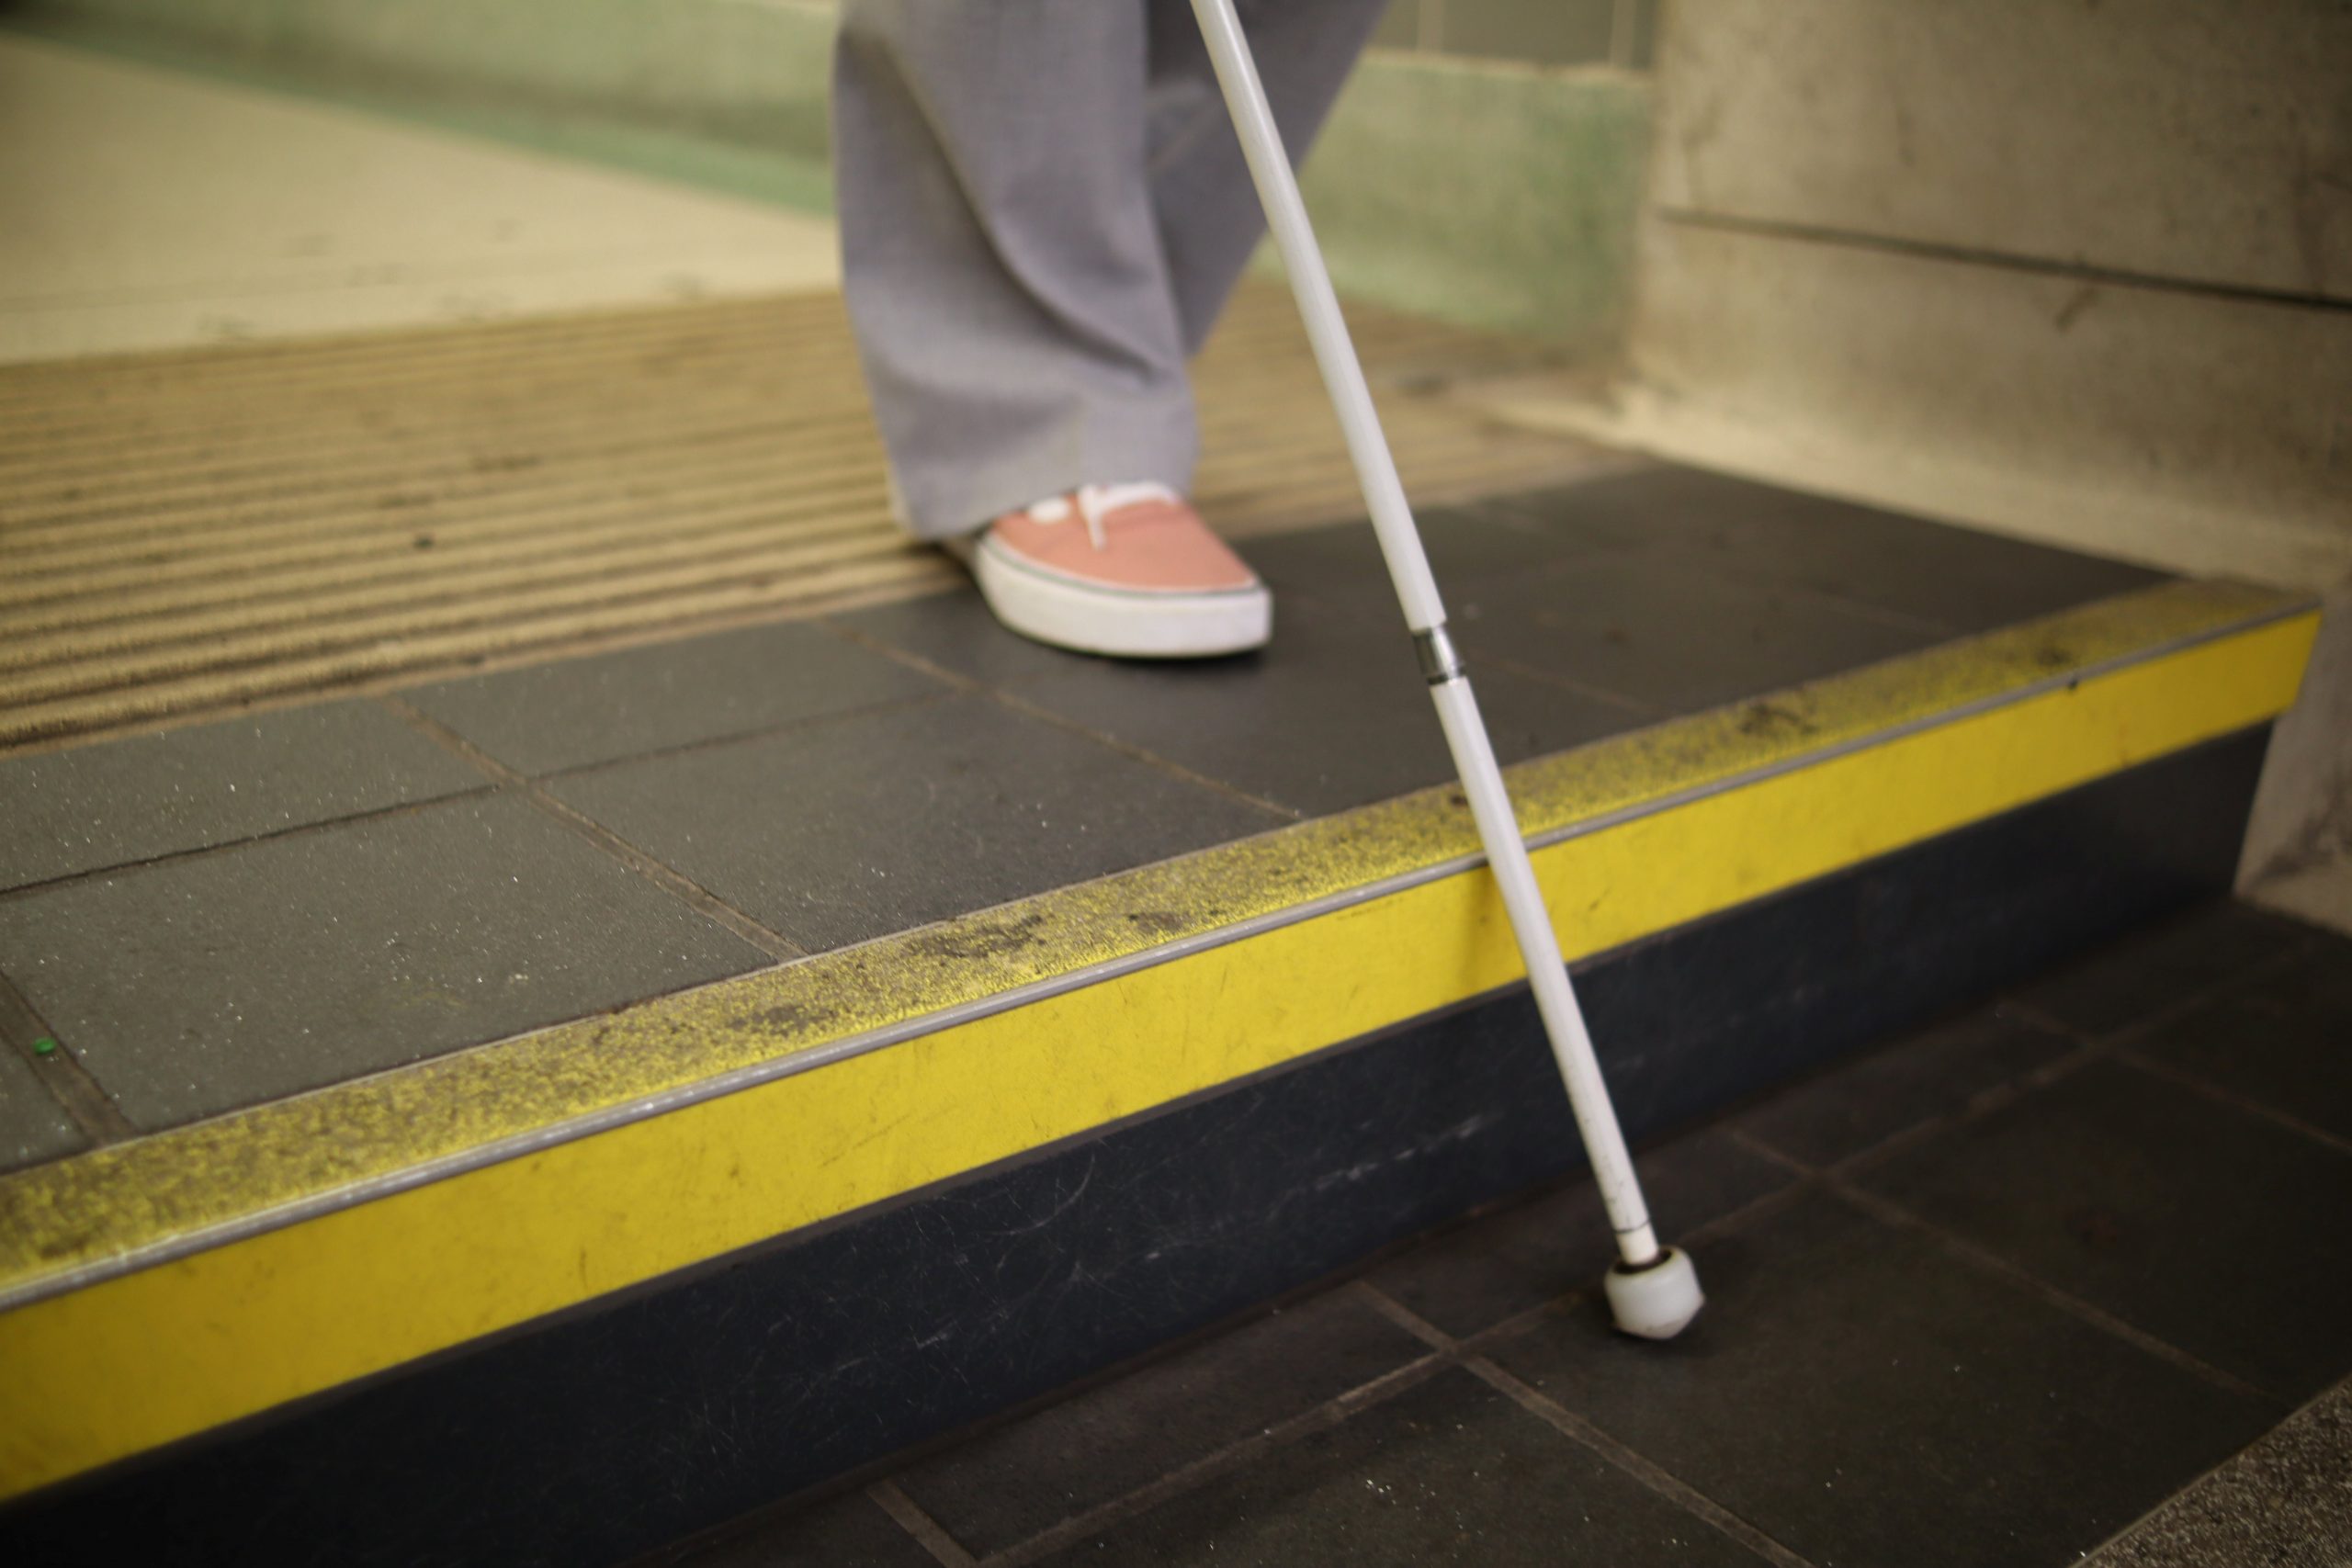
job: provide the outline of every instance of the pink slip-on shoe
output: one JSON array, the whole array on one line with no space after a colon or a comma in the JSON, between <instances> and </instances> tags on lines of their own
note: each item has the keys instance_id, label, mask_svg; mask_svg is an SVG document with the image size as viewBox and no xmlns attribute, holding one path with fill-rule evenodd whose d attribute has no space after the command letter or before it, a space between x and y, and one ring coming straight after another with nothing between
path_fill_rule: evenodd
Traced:
<instances>
[{"instance_id":1,"label":"pink slip-on shoe","mask_svg":"<svg viewBox=\"0 0 2352 1568\"><path fill-rule=\"evenodd\" d=\"M1000 517L968 548L967 558L982 593L999 620L1012 629L1041 642L1092 653L1136 658L1188 658L1236 653L1264 646L1271 632L1271 593L1253 571L1216 537L1182 497L1161 484L1092 485Z\"/></svg>"}]
</instances>

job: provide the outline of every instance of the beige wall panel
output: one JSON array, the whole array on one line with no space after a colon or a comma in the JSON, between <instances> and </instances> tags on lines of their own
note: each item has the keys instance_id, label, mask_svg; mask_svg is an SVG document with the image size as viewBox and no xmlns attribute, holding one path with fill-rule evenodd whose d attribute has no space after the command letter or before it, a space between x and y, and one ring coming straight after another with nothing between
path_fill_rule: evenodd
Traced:
<instances>
[{"instance_id":1,"label":"beige wall panel","mask_svg":"<svg viewBox=\"0 0 2352 1568\"><path fill-rule=\"evenodd\" d=\"M1656 221L1646 229L1631 379L1621 389L1622 434L1651 448L2173 566L2320 587L2352 569L2352 311L2079 281L1992 266Z\"/></svg>"},{"instance_id":2,"label":"beige wall panel","mask_svg":"<svg viewBox=\"0 0 2352 1568\"><path fill-rule=\"evenodd\" d=\"M2352 3L2318 0L1674 0L1661 48L1662 115L1656 152L1654 198L1663 207L2201 282L2352 299Z\"/></svg>"}]
</instances>

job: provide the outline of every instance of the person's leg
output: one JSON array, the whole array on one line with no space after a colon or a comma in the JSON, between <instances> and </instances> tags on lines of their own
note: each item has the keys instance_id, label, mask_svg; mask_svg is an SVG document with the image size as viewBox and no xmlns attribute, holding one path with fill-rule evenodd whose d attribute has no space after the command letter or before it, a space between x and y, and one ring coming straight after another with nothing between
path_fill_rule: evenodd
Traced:
<instances>
[{"instance_id":1,"label":"person's leg","mask_svg":"<svg viewBox=\"0 0 2352 1568\"><path fill-rule=\"evenodd\" d=\"M842 7L832 111L845 290L875 409L909 525L926 539L966 534L1001 514L1083 485L1146 480L1188 485L1197 446L1182 333L1145 165L1146 0L848 0Z\"/></svg>"},{"instance_id":2,"label":"person's leg","mask_svg":"<svg viewBox=\"0 0 2352 1568\"><path fill-rule=\"evenodd\" d=\"M1264 230L1262 214L1188 0L1150 0L1148 141L1152 199L1186 353L1201 348ZM1389 0L1238 0L1238 8L1286 149L1295 160L1303 159Z\"/></svg>"}]
</instances>

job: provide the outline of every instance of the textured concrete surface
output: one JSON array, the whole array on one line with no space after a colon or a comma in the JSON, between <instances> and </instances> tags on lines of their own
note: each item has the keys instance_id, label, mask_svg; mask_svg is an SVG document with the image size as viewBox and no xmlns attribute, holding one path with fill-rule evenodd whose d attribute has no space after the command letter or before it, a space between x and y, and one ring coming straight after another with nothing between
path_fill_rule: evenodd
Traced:
<instances>
[{"instance_id":1,"label":"textured concrete surface","mask_svg":"<svg viewBox=\"0 0 2352 1568\"><path fill-rule=\"evenodd\" d=\"M2278 725L2241 863L2240 890L2336 928L2352 931L2352 577L2346 577L2323 596L2323 620L2296 705Z\"/></svg>"},{"instance_id":2,"label":"textured concrete surface","mask_svg":"<svg viewBox=\"0 0 2352 1568\"><path fill-rule=\"evenodd\" d=\"M0 39L0 362L808 288L831 284L837 269L831 223L546 157L137 66L17 37Z\"/></svg>"},{"instance_id":3,"label":"textured concrete surface","mask_svg":"<svg viewBox=\"0 0 2352 1568\"><path fill-rule=\"evenodd\" d=\"M2256 885L2250 894L2257 902L2347 934L2352 934L2352 853L2347 853L2300 871L2289 873Z\"/></svg>"},{"instance_id":4,"label":"textured concrete surface","mask_svg":"<svg viewBox=\"0 0 2352 1568\"><path fill-rule=\"evenodd\" d=\"M2153 0L2125 7L2002 0L1962 11L1858 1L1694 0L1668 10L1659 56L1656 150L1623 377L1604 389L1562 378L1488 401L1508 415L1694 461L2166 566L2323 589L2352 570L2352 535L2343 503L2352 356L2352 198L2341 83L2352 66L2352 18L2330 0L2299 0L2222 15L2191 0Z\"/></svg>"},{"instance_id":5,"label":"textured concrete surface","mask_svg":"<svg viewBox=\"0 0 2352 1568\"><path fill-rule=\"evenodd\" d=\"M1468 388L1464 394L1501 417L1768 479L2166 568L2322 590L2352 571L2352 532L2343 525L2343 410L2352 400L2352 314L2334 306L2248 302L2206 293L1657 219L1646 224L1639 265L1642 307L1627 349L1634 374L1602 399L1564 379Z\"/></svg>"},{"instance_id":6,"label":"textured concrete surface","mask_svg":"<svg viewBox=\"0 0 2352 1568\"><path fill-rule=\"evenodd\" d=\"M2352 197L2338 181L2347 155L2342 85L2352 64L2352 15L2331 0L2274 0L2262 7L2222 14L2198 0L2140 0L2129 6L1984 0L1962 9L1883 4L1883 0L1677 0L1660 64L1683 96L1658 144L1655 200L1751 220L2199 281L2352 299Z\"/></svg>"},{"instance_id":7,"label":"textured concrete surface","mask_svg":"<svg viewBox=\"0 0 2352 1568\"><path fill-rule=\"evenodd\" d=\"M2352 1560L2352 1385L2339 1385L2312 1402L2273 1432L2118 1538L2091 1560L2099 1568L2337 1568Z\"/></svg>"}]
</instances>

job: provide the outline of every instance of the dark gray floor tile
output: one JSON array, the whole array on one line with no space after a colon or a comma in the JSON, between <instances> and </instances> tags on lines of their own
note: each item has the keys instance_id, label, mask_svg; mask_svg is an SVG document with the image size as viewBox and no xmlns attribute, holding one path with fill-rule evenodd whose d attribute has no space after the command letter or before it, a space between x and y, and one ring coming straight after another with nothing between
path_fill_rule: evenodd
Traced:
<instances>
[{"instance_id":1,"label":"dark gray floor tile","mask_svg":"<svg viewBox=\"0 0 2352 1568\"><path fill-rule=\"evenodd\" d=\"M2337 1387L2124 1534L2097 1559L2103 1568L2337 1568L2352 1562L2352 1384Z\"/></svg>"},{"instance_id":2,"label":"dark gray floor tile","mask_svg":"<svg viewBox=\"0 0 2352 1568\"><path fill-rule=\"evenodd\" d=\"M840 1496L808 1509L753 1523L678 1553L647 1560L639 1568L936 1568L937 1560L861 1491Z\"/></svg>"},{"instance_id":3,"label":"dark gray floor tile","mask_svg":"<svg viewBox=\"0 0 2352 1568\"><path fill-rule=\"evenodd\" d=\"M1454 774L1408 639L1398 626L1294 601L1278 611L1275 641L1260 655L1187 666L1118 664L1097 660L1022 686L1023 697L1216 779L1301 813L1318 815L1381 800L1449 780ZM1562 688L1488 668L1476 671L1476 688L1498 755L1506 762L1559 750L1641 726L1646 716Z\"/></svg>"},{"instance_id":4,"label":"dark gray floor tile","mask_svg":"<svg viewBox=\"0 0 2352 1568\"><path fill-rule=\"evenodd\" d=\"M2238 981L2247 968L2302 948L2314 938L2311 928L2237 901L2222 901L2107 948L2019 993L2019 999L2068 1029L2091 1037L2104 1037L2138 1026L2205 993Z\"/></svg>"},{"instance_id":5,"label":"dark gray floor tile","mask_svg":"<svg viewBox=\"0 0 2352 1568\"><path fill-rule=\"evenodd\" d=\"M891 604L835 617L836 624L991 687L1011 688L1046 677L1105 662L1094 657L1046 647L1010 631L996 620L976 588L968 587Z\"/></svg>"},{"instance_id":6,"label":"dark gray floor tile","mask_svg":"<svg viewBox=\"0 0 2352 1568\"><path fill-rule=\"evenodd\" d=\"M1866 1186L2022 1266L2039 1277L2198 1357L2283 1396L2301 1398L2351 1371L2352 1248L2334 1244L2352 1209L2352 1156L2125 1066L2098 1063L2004 1110L1934 1135L1860 1178Z\"/></svg>"},{"instance_id":7,"label":"dark gray floor tile","mask_svg":"<svg viewBox=\"0 0 2352 1568\"><path fill-rule=\"evenodd\" d=\"M1029 1416L899 1474L896 1479L919 1504L976 1555L1001 1550L1316 1407L1427 1354L1426 1348L1345 1291L1321 1295Z\"/></svg>"},{"instance_id":8,"label":"dark gray floor tile","mask_svg":"<svg viewBox=\"0 0 2352 1568\"><path fill-rule=\"evenodd\" d=\"M1815 1194L1715 1241L1701 1261L1709 1304L1696 1326L1670 1344L1640 1343L1611 1335L1598 1302L1494 1348L1496 1360L1815 1563L1938 1565L2071 1561L2259 1433L2277 1409L2199 1379L1950 1256L1928 1237L1883 1226L1832 1199Z\"/></svg>"},{"instance_id":9,"label":"dark gray floor tile","mask_svg":"<svg viewBox=\"0 0 2352 1568\"><path fill-rule=\"evenodd\" d=\"M1793 1158L1820 1167L1835 1164L1924 1122L1958 1111L1982 1093L2010 1082L2077 1047L2071 1039L1993 1010L1985 1010L1875 1050L1781 1094L1736 1120L1739 1128Z\"/></svg>"},{"instance_id":10,"label":"dark gray floor tile","mask_svg":"<svg viewBox=\"0 0 2352 1568\"><path fill-rule=\"evenodd\" d=\"M1333 1428L1269 1452L1225 1477L1159 1506L1046 1561L1050 1562L1354 1568L1453 1563L1496 1568L1574 1562L1612 1564L1753 1564L1753 1554L1461 1370L1452 1370Z\"/></svg>"},{"instance_id":11,"label":"dark gray floor tile","mask_svg":"<svg viewBox=\"0 0 2352 1568\"><path fill-rule=\"evenodd\" d=\"M1281 818L1181 779L1055 726L1014 714L984 698L959 696L569 775L551 786L563 799L812 952L888 933L1237 838L1279 824Z\"/></svg>"},{"instance_id":12,"label":"dark gray floor tile","mask_svg":"<svg viewBox=\"0 0 2352 1568\"><path fill-rule=\"evenodd\" d=\"M1044 647L1011 633L995 621L976 590L967 589L843 615L837 623L991 686L1012 687L1102 666L1107 660ZM1275 591L1275 650L1292 635L1298 599L1370 617L1409 650L1402 617L1369 523L1354 522L1252 538L1238 547ZM1577 552L1573 537L1522 524L1452 509L1422 517L1423 536L1442 588L1513 576L1566 558Z\"/></svg>"},{"instance_id":13,"label":"dark gray floor tile","mask_svg":"<svg viewBox=\"0 0 2352 1568\"><path fill-rule=\"evenodd\" d=\"M405 691L407 701L523 773L540 774L737 735L941 690L938 682L813 625L789 623L754 626L517 669Z\"/></svg>"},{"instance_id":14,"label":"dark gray floor tile","mask_svg":"<svg viewBox=\"0 0 2352 1568\"><path fill-rule=\"evenodd\" d=\"M150 1130L357 1076L754 967L766 958L523 803L507 796L453 802L48 889L0 904L0 964L137 1126Z\"/></svg>"},{"instance_id":15,"label":"dark gray floor tile","mask_svg":"<svg viewBox=\"0 0 2352 1568\"><path fill-rule=\"evenodd\" d=\"M1589 1180L1439 1235L1379 1266L1368 1277L1370 1282L1431 1324L1455 1337L1466 1337L1574 1290L1596 1288L1615 1254L1612 1234L1595 1186ZM1674 1238L1785 1185L1792 1179L1782 1167L1742 1148L1720 1130L1705 1130L1642 1154L1636 1163L1660 1234Z\"/></svg>"},{"instance_id":16,"label":"dark gray floor tile","mask_svg":"<svg viewBox=\"0 0 2352 1568\"><path fill-rule=\"evenodd\" d=\"M15 887L483 787L483 776L370 702L335 702L0 761L0 887Z\"/></svg>"},{"instance_id":17,"label":"dark gray floor tile","mask_svg":"<svg viewBox=\"0 0 2352 1568\"><path fill-rule=\"evenodd\" d=\"M1344 603L1383 616L1402 634L1402 616L1375 534L1369 522L1361 520L1252 538L1239 547L1279 596L1292 592L1331 604ZM1442 592L1451 601L1456 591L1497 578L1509 578L1556 564L1596 547L1570 531L1543 527L1510 517L1454 508L1416 516L1421 537Z\"/></svg>"},{"instance_id":18,"label":"dark gray floor tile","mask_svg":"<svg viewBox=\"0 0 2352 1568\"><path fill-rule=\"evenodd\" d=\"M1488 503L1492 511L1563 530L1579 541L1639 551L1708 577L1732 576L1805 587L1957 630L1973 631L2007 625L2154 583L2162 575L2129 565L1690 468L1661 468L1602 478L1561 490Z\"/></svg>"},{"instance_id":19,"label":"dark gray floor tile","mask_svg":"<svg viewBox=\"0 0 2352 1568\"><path fill-rule=\"evenodd\" d=\"M2246 985L2227 990L2151 1031L2136 1043L2140 1052L2346 1140L2352 1140L2352 942L2329 933L2316 933L2303 955Z\"/></svg>"},{"instance_id":20,"label":"dark gray floor tile","mask_svg":"<svg viewBox=\"0 0 2352 1568\"><path fill-rule=\"evenodd\" d=\"M1457 637L1472 652L1499 655L1524 666L1675 713L1689 713L1854 669L1932 645L1941 635L1852 614L1801 590L1714 575L1658 556L1598 556L1511 582L1490 582L1458 602L1453 620Z\"/></svg>"},{"instance_id":21,"label":"dark gray floor tile","mask_svg":"<svg viewBox=\"0 0 2352 1568\"><path fill-rule=\"evenodd\" d=\"M13 1048L0 1043L0 1172L62 1156L86 1146L86 1140L60 1104L39 1081L39 1068L25 1061Z\"/></svg>"}]
</instances>

